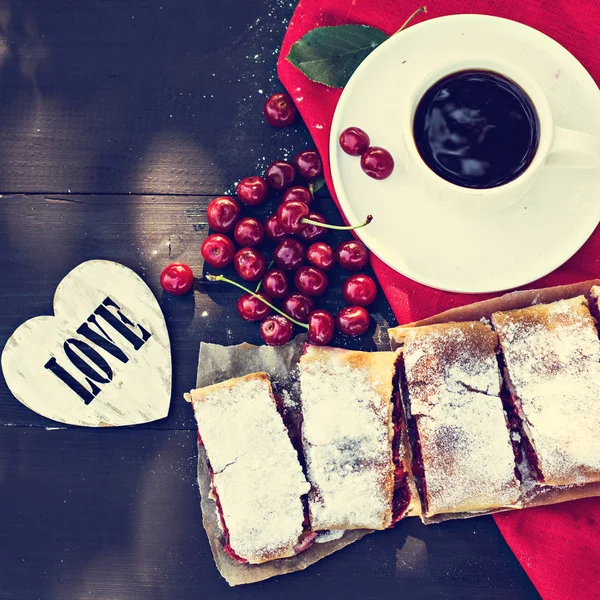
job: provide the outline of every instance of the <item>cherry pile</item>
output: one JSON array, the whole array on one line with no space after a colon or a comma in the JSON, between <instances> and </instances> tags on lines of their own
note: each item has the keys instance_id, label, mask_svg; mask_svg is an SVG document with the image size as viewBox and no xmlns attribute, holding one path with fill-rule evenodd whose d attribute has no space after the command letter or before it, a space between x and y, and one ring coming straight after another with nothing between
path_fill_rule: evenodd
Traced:
<instances>
[{"instance_id":1,"label":"cherry pile","mask_svg":"<svg viewBox=\"0 0 600 600\"><path fill-rule=\"evenodd\" d=\"M359 336L366 332L370 324L370 315L366 309L375 299L377 292L375 281L369 276L360 272L369 262L369 251L363 243L354 239L341 242L335 247L324 241L329 229L348 230L368 224L372 217L354 228L328 225L324 216L314 209L314 182L324 174L322 162L317 150L302 150L293 161L277 160L269 165L264 174L245 177L236 186L236 197L222 196L212 199L207 209L207 220L212 232L202 243L201 253L207 266L213 269L233 268L243 283L221 274L206 274L206 280L225 282L240 288L243 293L237 301L237 311L244 320L260 323L260 336L269 345L281 345L290 341L296 328L308 330L308 342L321 345L330 343L336 329L347 336ZM287 94L276 94L267 99L263 109L267 122L276 127L288 126L296 117L296 108ZM353 273L342 283L342 296L347 305L335 315L315 305L328 289L331 272L337 267ZM161 276L161 286L170 293L183 294L191 288L193 280L189 267L176 263L167 267Z\"/></svg>"},{"instance_id":2,"label":"cherry pile","mask_svg":"<svg viewBox=\"0 0 600 600\"><path fill-rule=\"evenodd\" d=\"M385 179L390 176L394 168L394 161L389 151L381 147L370 145L370 139L367 133L363 130L357 127L349 127L340 134L339 141L340 146L344 152L351 156L361 156L360 162L362 170L369 176L375 179L380 180Z\"/></svg>"}]
</instances>

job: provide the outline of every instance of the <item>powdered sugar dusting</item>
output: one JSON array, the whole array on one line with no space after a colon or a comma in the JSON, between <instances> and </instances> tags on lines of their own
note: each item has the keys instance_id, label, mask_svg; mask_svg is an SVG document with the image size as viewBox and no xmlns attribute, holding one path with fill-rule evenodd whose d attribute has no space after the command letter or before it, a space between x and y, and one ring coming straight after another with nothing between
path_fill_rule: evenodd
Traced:
<instances>
[{"instance_id":1,"label":"powdered sugar dusting","mask_svg":"<svg viewBox=\"0 0 600 600\"><path fill-rule=\"evenodd\" d=\"M313 530L334 529L385 528L390 522L393 481L391 441L391 398L395 359L394 353L370 353L310 347L300 361L301 398L303 413L303 443L308 478L312 486L309 496L309 508Z\"/></svg>"},{"instance_id":2,"label":"powdered sugar dusting","mask_svg":"<svg viewBox=\"0 0 600 600\"><path fill-rule=\"evenodd\" d=\"M318 533L317 537L315 539L315 543L324 543L340 539L344 536L344 530L326 530Z\"/></svg>"},{"instance_id":3,"label":"powdered sugar dusting","mask_svg":"<svg viewBox=\"0 0 600 600\"><path fill-rule=\"evenodd\" d=\"M295 410L299 409L299 404L297 400L292 396L288 390L283 389L281 392L281 396L284 409L290 409Z\"/></svg>"},{"instance_id":4,"label":"powdered sugar dusting","mask_svg":"<svg viewBox=\"0 0 600 600\"><path fill-rule=\"evenodd\" d=\"M199 429L214 475L214 486L218 493L229 534L231 546L238 555L252 563L293 555L293 549L303 531L303 506L300 497L308 492L310 487L304 476L295 451L291 443L270 391L270 383L264 374L255 374L192 392L193 406Z\"/></svg>"},{"instance_id":5,"label":"powdered sugar dusting","mask_svg":"<svg viewBox=\"0 0 600 600\"><path fill-rule=\"evenodd\" d=\"M523 497L527 498L531 491L540 486L535 478L535 474L526 456L524 456L523 459L516 463L520 475L521 485L521 492ZM521 433L513 430L510 434L513 441L521 446L522 438Z\"/></svg>"},{"instance_id":6,"label":"powdered sugar dusting","mask_svg":"<svg viewBox=\"0 0 600 600\"><path fill-rule=\"evenodd\" d=\"M526 432L538 456L539 466L547 485L565 485L600 480L600 341L585 298L581 297L492 315L494 325L499 335L512 388L519 401L515 404L520 410Z\"/></svg>"},{"instance_id":7,"label":"powdered sugar dusting","mask_svg":"<svg viewBox=\"0 0 600 600\"><path fill-rule=\"evenodd\" d=\"M519 483L514 474L515 464L510 438L500 397L501 379L495 351L496 337L489 327L479 322L466 323L451 323L411 329L406 335L403 353L411 416L415 418L420 441L428 504L427 517L442 513L474 511L517 505L519 498Z\"/></svg>"},{"instance_id":8,"label":"powdered sugar dusting","mask_svg":"<svg viewBox=\"0 0 600 600\"><path fill-rule=\"evenodd\" d=\"M411 389L411 407L416 411L426 410L429 403L429 396L440 392L440 380L449 392L460 394L468 388L481 393L498 396L500 388L501 380L495 352L496 337L490 328L479 322L442 324L408 330L405 340L404 361L406 371L411 373L412 384L425 389L422 393L413 394ZM417 404L424 402L422 407ZM430 387L432 393L427 393Z\"/></svg>"}]
</instances>

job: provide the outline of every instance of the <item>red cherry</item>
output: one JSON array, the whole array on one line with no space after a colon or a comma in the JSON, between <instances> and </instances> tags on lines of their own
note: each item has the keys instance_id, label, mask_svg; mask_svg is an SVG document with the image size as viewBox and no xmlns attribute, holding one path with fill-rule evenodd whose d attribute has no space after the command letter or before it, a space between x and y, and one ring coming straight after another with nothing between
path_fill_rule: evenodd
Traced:
<instances>
[{"instance_id":1,"label":"red cherry","mask_svg":"<svg viewBox=\"0 0 600 600\"><path fill-rule=\"evenodd\" d=\"M352 336L352 337L361 335L367 331L370 323L370 316L366 309L361 306L350 306L342 309L337 313L336 322L339 331L345 335Z\"/></svg>"},{"instance_id":2,"label":"red cherry","mask_svg":"<svg viewBox=\"0 0 600 600\"><path fill-rule=\"evenodd\" d=\"M194 276L191 268L187 265L183 263L172 263L163 270L160 277L160 283L164 291L165 291L173 295L181 295L186 293L192 288Z\"/></svg>"},{"instance_id":3,"label":"red cherry","mask_svg":"<svg viewBox=\"0 0 600 600\"><path fill-rule=\"evenodd\" d=\"M241 207L237 201L230 197L226 196L222 196L212 200L207 207L207 220L210 227L214 230L222 233L230 231L239 219L241 214Z\"/></svg>"},{"instance_id":4,"label":"red cherry","mask_svg":"<svg viewBox=\"0 0 600 600\"><path fill-rule=\"evenodd\" d=\"M327 288L328 284L328 276L322 271L312 266L303 266L298 269L295 274L294 283L297 290L302 293L309 296L321 296Z\"/></svg>"},{"instance_id":5,"label":"red cherry","mask_svg":"<svg viewBox=\"0 0 600 600\"><path fill-rule=\"evenodd\" d=\"M320 155L316 150L305 150L296 155L294 162L296 169L300 176L309 181L313 181L323 174L323 167Z\"/></svg>"},{"instance_id":6,"label":"red cherry","mask_svg":"<svg viewBox=\"0 0 600 600\"><path fill-rule=\"evenodd\" d=\"M370 139L367 133L358 127L349 127L342 132L339 138L339 143L344 152L352 156L361 156L370 145Z\"/></svg>"},{"instance_id":7,"label":"red cherry","mask_svg":"<svg viewBox=\"0 0 600 600\"><path fill-rule=\"evenodd\" d=\"M295 119L297 110L290 96L284 93L278 93L270 96L266 101L263 107L263 111L267 122L273 127L282 128L290 125Z\"/></svg>"},{"instance_id":8,"label":"red cherry","mask_svg":"<svg viewBox=\"0 0 600 600\"><path fill-rule=\"evenodd\" d=\"M286 233L291 234L298 233L308 226L308 225L301 220L310 214L310 209L304 202L296 201L291 201L280 204L277 210L277 219L281 227Z\"/></svg>"},{"instance_id":9,"label":"red cherry","mask_svg":"<svg viewBox=\"0 0 600 600\"><path fill-rule=\"evenodd\" d=\"M307 187L301 186L294 186L289 188L288 188L282 197L281 202L284 203L291 201L300 201L310 206L313 199L313 196L311 192Z\"/></svg>"},{"instance_id":10,"label":"red cherry","mask_svg":"<svg viewBox=\"0 0 600 600\"><path fill-rule=\"evenodd\" d=\"M266 318L260 325L260 335L267 345L274 346L279 346L285 344L291 340L293 332L292 324L286 317L276 314Z\"/></svg>"},{"instance_id":11,"label":"red cherry","mask_svg":"<svg viewBox=\"0 0 600 600\"><path fill-rule=\"evenodd\" d=\"M267 268L267 260L264 254L260 251L254 248L247 247L239 250L234 257L234 267L237 273L246 281L257 281L261 279L265 273Z\"/></svg>"},{"instance_id":12,"label":"red cherry","mask_svg":"<svg viewBox=\"0 0 600 600\"><path fill-rule=\"evenodd\" d=\"M294 182L296 175L295 167L290 163L286 161L279 160L272 163L268 167L265 174L265 177L271 188L277 191L282 191L288 188Z\"/></svg>"},{"instance_id":13,"label":"red cherry","mask_svg":"<svg viewBox=\"0 0 600 600\"><path fill-rule=\"evenodd\" d=\"M262 286L264 293L271 298L278 299L285 297L288 293L288 281L285 273L279 269L272 269L266 273L263 279Z\"/></svg>"},{"instance_id":14,"label":"red cherry","mask_svg":"<svg viewBox=\"0 0 600 600\"><path fill-rule=\"evenodd\" d=\"M335 322L333 316L327 311L322 309L318 309L310 313L308 321L309 328L307 338L310 343L316 345L326 345L332 340L335 330Z\"/></svg>"},{"instance_id":15,"label":"red cherry","mask_svg":"<svg viewBox=\"0 0 600 600\"><path fill-rule=\"evenodd\" d=\"M272 241L279 241L284 238L287 234L281 227L277 219L277 215L272 213L265 221L264 227L267 238Z\"/></svg>"},{"instance_id":16,"label":"red cherry","mask_svg":"<svg viewBox=\"0 0 600 600\"><path fill-rule=\"evenodd\" d=\"M221 269L226 267L233 260L235 252L235 247L230 238L222 234L211 234L203 241L201 248L201 253L205 261L212 267Z\"/></svg>"},{"instance_id":17,"label":"red cherry","mask_svg":"<svg viewBox=\"0 0 600 600\"><path fill-rule=\"evenodd\" d=\"M262 223L256 219L251 217L246 217L237 222L234 229L234 238L236 243L241 246L247 246L251 247L258 246L263 242L265 233Z\"/></svg>"},{"instance_id":18,"label":"red cherry","mask_svg":"<svg viewBox=\"0 0 600 600\"><path fill-rule=\"evenodd\" d=\"M286 271L290 271L295 270L301 266L304 261L305 251L304 246L298 240L291 238L284 238L277 246L274 251L273 256L274 263L280 268Z\"/></svg>"},{"instance_id":19,"label":"red cherry","mask_svg":"<svg viewBox=\"0 0 600 600\"><path fill-rule=\"evenodd\" d=\"M243 179L236 185L236 193L238 197L244 204L253 206L262 204L267 199L268 193L268 183L263 177L257 176L251 176Z\"/></svg>"},{"instance_id":20,"label":"red cherry","mask_svg":"<svg viewBox=\"0 0 600 600\"><path fill-rule=\"evenodd\" d=\"M237 309L242 318L248 321L256 322L264 320L272 311L270 307L259 299L250 294L246 293L239 298L237 302Z\"/></svg>"},{"instance_id":21,"label":"red cherry","mask_svg":"<svg viewBox=\"0 0 600 600\"><path fill-rule=\"evenodd\" d=\"M332 269L335 262L333 249L327 244L323 242L315 242L307 249L306 256L308 262L318 268L326 271Z\"/></svg>"},{"instance_id":22,"label":"red cherry","mask_svg":"<svg viewBox=\"0 0 600 600\"><path fill-rule=\"evenodd\" d=\"M342 292L344 299L349 305L368 306L374 301L377 293L377 287L375 282L370 276L363 274L356 274L349 277L344 283L342 288Z\"/></svg>"},{"instance_id":23,"label":"red cherry","mask_svg":"<svg viewBox=\"0 0 600 600\"><path fill-rule=\"evenodd\" d=\"M380 180L384 179L390 176L394 168L394 161L390 153L382 147L370 147L361 155L361 168L367 175L375 179Z\"/></svg>"},{"instance_id":24,"label":"red cherry","mask_svg":"<svg viewBox=\"0 0 600 600\"><path fill-rule=\"evenodd\" d=\"M339 265L343 268L350 271L356 271L365 267L369 259L369 251L363 243L357 240L349 240L339 244L336 250L336 259Z\"/></svg>"},{"instance_id":25,"label":"red cherry","mask_svg":"<svg viewBox=\"0 0 600 600\"><path fill-rule=\"evenodd\" d=\"M301 294L293 294L284 299L282 307L284 312L293 318L303 323L307 323L309 315L313 310L314 306L313 300L308 296Z\"/></svg>"},{"instance_id":26,"label":"red cherry","mask_svg":"<svg viewBox=\"0 0 600 600\"><path fill-rule=\"evenodd\" d=\"M326 228L320 227L313 224L304 224L307 226L298 233L299 237L305 241L311 243L321 239L325 236L327 232ZM326 224L326 219L321 214L314 212L309 212L308 218L313 221L317 221Z\"/></svg>"}]
</instances>

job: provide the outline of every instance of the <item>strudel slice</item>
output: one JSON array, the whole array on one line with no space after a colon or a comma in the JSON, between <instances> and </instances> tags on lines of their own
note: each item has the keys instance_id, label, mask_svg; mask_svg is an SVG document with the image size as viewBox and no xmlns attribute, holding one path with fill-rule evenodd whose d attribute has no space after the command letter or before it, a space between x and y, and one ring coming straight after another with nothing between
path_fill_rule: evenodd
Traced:
<instances>
[{"instance_id":1,"label":"strudel slice","mask_svg":"<svg viewBox=\"0 0 600 600\"><path fill-rule=\"evenodd\" d=\"M310 519L313 530L360 529L385 529L406 512L410 497L401 472L395 495L395 472L402 471L402 465L394 463L393 441L397 436L392 417L394 412L393 395L396 372L396 355L392 352L362 352L331 348L308 346L300 361L301 400L303 418L302 439L307 475L311 488L308 498Z\"/></svg>"},{"instance_id":2,"label":"strudel slice","mask_svg":"<svg viewBox=\"0 0 600 600\"><path fill-rule=\"evenodd\" d=\"M255 564L291 556L306 545L306 534L303 502L301 497L309 491L309 486L276 405L268 376L264 373L257 373L194 390L190 393L201 441L205 448L212 472L212 493L219 511L225 540L225 549L234 559Z\"/></svg>"},{"instance_id":3,"label":"strudel slice","mask_svg":"<svg viewBox=\"0 0 600 600\"><path fill-rule=\"evenodd\" d=\"M515 461L501 398L501 378L496 355L497 337L490 327L480 322L463 322L406 328L402 352L404 372L402 390L413 443L413 471L420 489L424 516L429 517L446 513L479 512L517 506L520 497L519 482L515 475Z\"/></svg>"},{"instance_id":4,"label":"strudel slice","mask_svg":"<svg viewBox=\"0 0 600 600\"><path fill-rule=\"evenodd\" d=\"M506 377L511 395L511 401L522 424L522 434L529 450L527 454L536 479L548 486L557 486L600 481L600 345L594 321L584 295L547 304L540 304L517 310L497 312L492 315L492 322L498 333L506 367Z\"/></svg>"}]
</instances>

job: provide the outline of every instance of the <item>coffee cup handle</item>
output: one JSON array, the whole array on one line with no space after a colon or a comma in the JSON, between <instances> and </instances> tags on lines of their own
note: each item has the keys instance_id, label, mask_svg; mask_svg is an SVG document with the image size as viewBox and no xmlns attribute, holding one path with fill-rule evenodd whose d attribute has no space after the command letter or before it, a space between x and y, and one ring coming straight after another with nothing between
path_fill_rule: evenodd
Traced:
<instances>
[{"instance_id":1,"label":"coffee cup handle","mask_svg":"<svg viewBox=\"0 0 600 600\"><path fill-rule=\"evenodd\" d=\"M597 137L578 131L555 126L554 129L554 136L546 162L548 166L593 169L600 167L600 141Z\"/></svg>"}]
</instances>

